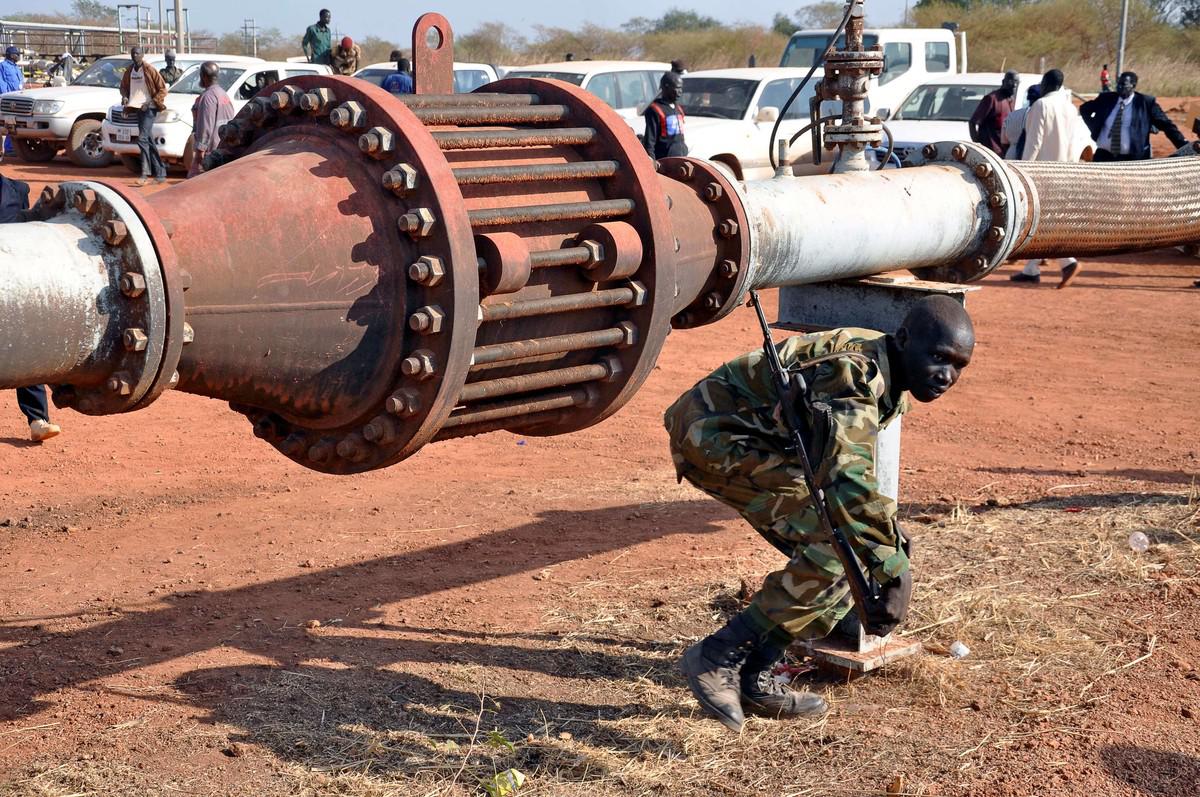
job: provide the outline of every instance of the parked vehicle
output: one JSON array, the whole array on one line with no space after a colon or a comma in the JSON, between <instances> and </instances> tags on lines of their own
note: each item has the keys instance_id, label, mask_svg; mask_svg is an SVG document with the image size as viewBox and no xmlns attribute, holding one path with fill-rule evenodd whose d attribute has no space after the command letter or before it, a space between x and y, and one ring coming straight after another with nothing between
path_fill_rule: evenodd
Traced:
<instances>
[{"instance_id":1,"label":"parked vehicle","mask_svg":"<svg viewBox=\"0 0 1200 797\"><path fill-rule=\"evenodd\" d=\"M1003 73L968 73L931 78L915 89L902 101L886 123L895 140L895 153L904 164L926 144L941 141L971 141L968 122L984 96L999 87L1003 79ZM1024 107L1027 88L1040 82L1042 76L1034 74L1021 74L1015 105L1017 109Z\"/></svg>"},{"instance_id":2,"label":"parked vehicle","mask_svg":"<svg viewBox=\"0 0 1200 797\"><path fill-rule=\"evenodd\" d=\"M28 89L0 94L0 119L20 156L30 162L49 162L64 146L71 161L80 166L97 167L109 165L114 157L102 146L101 129L108 107L120 102L119 88L123 74L132 63L127 54L99 59L78 76L69 86ZM200 53L179 54L176 63L180 68L186 69L207 60L223 62L262 62L256 58ZM157 68L164 66L162 55L146 54L145 60Z\"/></svg>"},{"instance_id":3,"label":"parked vehicle","mask_svg":"<svg viewBox=\"0 0 1200 797\"><path fill-rule=\"evenodd\" d=\"M202 91L199 65L194 65L183 74L167 93L166 108L160 112L151 132L161 156L168 166L189 169L193 155L193 124L191 108ZM332 74L331 67L320 64L260 61L255 63L219 62L220 71L218 81L228 94L236 113L264 87L285 79L303 75ZM126 167L135 173L140 173L137 117L118 104L110 107L101 129L102 147L118 157Z\"/></svg>"},{"instance_id":4,"label":"parked vehicle","mask_svg":"<svg viewBox=\"0 0 1200 797\"><path fill-rule=\"evenodd\" d=\"M547 78L561 80L581 87L597 96L621 115L635 131L641 133L643 126L641 114L658 93L659 83L664 73L670 70L670 64L663 62L615 61L568 61L518 67L508 72L505 78Z\"/></svg>"},{"instance_id":5,"label":"parked vehicle","mask_svg":"<svg viewBox=\"0 0 1200 797\"><path fill-rule=\"evenodd\" d=\"M958 51L954 34L944 29L895 28L891 29L871 29L864 32L864 46L882 46L885 70L877 77L871 78L867 103L868 111L878 114L894 113L900 102L917 86L934 76L960 72L958 65ZM810 67L821 60L828 42L835 30L800 30L791 36L779 64L784 67ZM844 34L837 46L844 46Z\"/></svg>"},{"instance_id":6,"label":"parked vehicle","mask_svg":"<svg viewBox=\"0 0 1200 797\"><path fill-rule=\"evenodd\" d=\"M497 69L490 64L454 62L454 81L456 93L466 93L472 91L481 86L498 79ZM381 85L384 79L396 71L395 62L378 62L366 66L357 71L354 76L368 81L376 85Z\"/></svg>"},{"instance_id":7,"label":"parked vehicle","mask_svg":"<svg viewBox=\"0 0 1200 797\"><path fill-rule=\"evenodd\" d=\"M808 72L808 68L737 68L690 72L684 77L681 101L685 114L685 139L691 156L711 160L739 180L768 178L773 175L770 159L772 130L784 104ZM813 78L785 113L777 135L789 138L809 122L809 103L823 74L819 68ZM798 161L797 173L803 173L808 162L806 156L811 150L810 138L805 134L790 149L789 160Z\"/></svg>"}]
</instances>

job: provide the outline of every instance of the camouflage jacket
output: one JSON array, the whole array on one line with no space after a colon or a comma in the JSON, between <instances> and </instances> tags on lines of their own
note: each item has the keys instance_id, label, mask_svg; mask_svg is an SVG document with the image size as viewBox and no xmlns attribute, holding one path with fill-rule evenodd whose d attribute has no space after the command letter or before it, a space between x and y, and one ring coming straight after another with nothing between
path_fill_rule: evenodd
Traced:
<instances>
[{"instance_id":1,"label":"camouflage jacket","mask_svg":"<svg viewBox=\"0 0 1200 797\"><path fill-rule=\"evenodd\" d=\"M893 388L885 335L864 329L841 329L793 337L776 345L783 365L790 370L801 369L808 388L808 406L800 408L812 429L806 435L818 483L824 488L834 523L842 529L864 563L880 581L889 581L909 567L906 555L898 548L894 501L878 492L874 468L877 431L908 409L907 395ZM788 437L780 419L778 394L761 350L753 351L721 366L682 397L667 412L673 455L681 479L692 468L732 479L747 480L760 490L795 494L806 503L810 501L799 464L787 453Z\"/></svg>"}]
</instances>

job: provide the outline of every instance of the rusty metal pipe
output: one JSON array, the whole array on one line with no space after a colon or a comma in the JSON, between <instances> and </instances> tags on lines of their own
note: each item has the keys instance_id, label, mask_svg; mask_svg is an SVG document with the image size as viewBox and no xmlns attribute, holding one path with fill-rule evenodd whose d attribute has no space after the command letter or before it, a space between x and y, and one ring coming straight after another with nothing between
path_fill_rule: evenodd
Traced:
<instances>
[{"instance_id":1,"label":"rusty metal pipe","mask_svg":"<svg viewBox=\"0 0 1200 797\"><path fill-rule=\"evenodd\" d=\"M478 408L471 408L452 414L443 426L443 430L447 429L522 416L530 414L579 406L588 402L593 395L586 387L530 399L521 399L482 406Z\"/></svg>"},{"instance_id":2,"label":"rusty metal pipe","mask_svg":"<svg viewBox=\"0 0 1200 797\"><path fill-rule=\"evenodd\" d=\"M473 227L486 227L552 221L577 220L598 220L623 217L632 212L634 208L634 201L626 199L589 201L515 207L501 207L469 211L468 217Z\"/></svg>"},{"instance_id":3,"label":"rusty metal pipe","mask_svg":"<svg viewBox=\"0 0 1200 797\"><path fill-rule=\"evenodd\" d=\"M606 379L614 374L606 364L594 363L590 364L544 371L513 377L508 377L466 384L460 396L460 402L469 402L543 389Z\"/></svg>"},{"instance_id":4,"label":"rusty metal pipe","mask_svg":"<svg viewBox=\"0 0 1200 797\"><path fill-rule=\"evenodd\" d=\"M526 106L539 104L539 98L532 94L517 94L473 92L458 94L416 94L394 95L400 102L411 108L435 108L455 106L466 107Z\"/></svg>"},{"instance_id":5,"label":"rusty metal pipe","mask_svg":"<svg viewBox=\"0 0 1200 797\"><path fill-rule=\"evenodd\" d=\"M589 249L579 246L574 246L551 250L543 250L530 253L530 260L531 268L543 268L570 265L583 265L588 263L592 254Z\"/></svg>"},{"instance_id":6,"label":"rusty metal pipe","mask_svg":"<svg viewBox=\"0 0 1200 797\"><path fill-rule=\"evenodd\" d=\"M454 131L432 131L431 135L443 150L464 150L509 147L574 146L591 145L597 138L597 131L592 128L561 128L544 130Z\"/></svg>"},{"instance_id":7,"label":"rusty metal pipe","mask_svg":"<svg viewBox=\"0 0 1200 797\"><path fill-rule=\"evenodd\" d=\"M433 439L434 443L499 431L517 432L535 426L560 423L569 417L569 408L558 409L526 414L518 417L500 418L441 430Z\"/></svg>"},{"instance_id":8,"label":"rusty metal pipe","mask_svg":"<svg viewBox=\"0 0 1200 797\"><path fill-rule=\"evenodd\" d=\"M562 335L477 347L473 353L473 364L477 366L499 362L518 360L538 356L584 350L620 344L634 331L630 328L614 327L607 329Z\"/></svg>"},{"instance_id":9,"label":"rusty metal pipe","mask_svg":"<svg viewBox=\"0 0 1200 797\"><path fill-rule=\"evenodd\" d=\"M456 180L460 185L476 185L508 183L542 182L612 177L617 171L620 165L615 161L589 161L564 164L540 164L521 166L463 167L452 170Z\"/></svg>"},{"instance_id":10,"label":"rusty metal pipe","mask_svg":"<svg viewBox=\"0 0 1200 797\"><path fill-rule=\"evenodd\" d=\"M439 107L415 107L412 112L422 122L429 125L503 125L526 124L547 124L561 121L567 117L568 109L562 105L533 105L529 106L509 105L485 105L481 106Z\"/></svg>"},{"instance_id":11,"label":"rusty metal pipe","mask_svg":"<svg viewBox=\"0 0 1200 797\"><path fill-rule=\"evenodd\" d=\"M633 288L615 288L604 290L539 299L483 305L480 309L480 322L490 322L569 312L627 305L635 302L637 294Z\"/></svg>"}]
</instances>

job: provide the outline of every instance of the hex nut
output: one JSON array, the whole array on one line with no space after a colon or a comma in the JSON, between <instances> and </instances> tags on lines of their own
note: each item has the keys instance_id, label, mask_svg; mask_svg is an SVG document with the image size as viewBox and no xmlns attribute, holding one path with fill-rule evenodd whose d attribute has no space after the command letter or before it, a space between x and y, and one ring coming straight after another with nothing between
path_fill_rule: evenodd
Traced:
<instances>
[{"instance_id":1,"label":"hex nut","mask_svg":"<svg viewBox=\"0 0 1200 797\"><path fill-rule=\"evenodd\" d=\"M145 291L147 286L144 276L136 272L124 272L119 279L119 287L122 293L129 298L136 298L142 295Z\"/></svg>"},{"instance_id":2,"label":"hex nut","mask_svg":"<svg viewBox=\"0 0 1200 797\"><path fill-rule=\"evenodd\" d=\"M243 143L244 137L244 131L240 122L236 118L222 126L219 131L219 135L222 142L234 146L239 146Z\"/></svg>"},{"instance_id":3,"label":"hex nut","mask_svg":"<svg viewBox=\"0 0 1200 797\"><path fill-rule=\"evenodd\" d=\"M329 460L333 453L333 446L327 442L322 441L309 447L307 454L309 459L314 462L321 463Z\"/></svg>"},{"instance_id":4,"label":"hex nut","mask_svg":"<svg viewBox=\"0 0 1200 797\"><path fill-rule=\"evenodd\" d=\"M724 193L722 186L718 183L714 181L709 183L705 188L703 193L704 199L708 202L715 202L722 198Z\"/></svg>"},{"instance_id":5,"label":"hex nut","mask_svg":"<svg viewBox=\"0 0 1200 797\"><path fill-rule=\"evenodd\" d=\"M956 144L951 151L951 155L955 160L962 161L967 157L968 150L966 146L962 144Z\"/></svg>"},{"instance_id":6,"label":"hex nut","mask_svg":"<svg viewBox=\"0 0 1200 797\"><path fill-rule=\"evenodd\" d=\"M429 305L418 309L411 315L408 321L410 329L423 335L436 334L442 331L446 315L438 305Z\"/></svg>"},{"instance_id":7,"label":"hex nut","mask_svg":"<svg viewBox=\"0 0 1200 797\"><path fill-rule=\"evenodd\" d=\"M419 182L419 176L417 170L408 163L399 163L383 174L382 181L384 186L398 196L405 196L416 190Z\"/></svg>"},{"instance_id":8,"label":"hex nut","mask_svg":"<svg viewBox=\"0 0 1200 797\"><path fill-rule=\"evenodd\" d=\"M271 99L262 97L258 97L247 104L246 111L251 121L258 125L262 125L272 118L275 114Z\"/></svg>"},{"instance_id":9,"label":"hex nut","mask_svg":"<svg viewBox=\"0 0 1200 797\"><path fill-rule=\"evenodd\" d=\"M417 208L402 215L398 220L398 226L400 230L415 238L427 237L431 233L436 220L431 210L427 208Z\"/></svg>"},{"instance_id":10,"label":"hex nut","mask_svg":"<svg viewBox=\"0 0 1200 797\"><path fill-rule=\"evenodd\" d=\"M293 458L297 458L304 452L306 440L303 434L293 433L287 437L278 444L278 449L287 456Z\"/></svg>"},{"instance_id":11,"label":"hex nut","mask_svg":"<svg viewBox=\"0 0 1200 797\"><path fill-rule=\"evenodd\" d=\"M926 159L934 159L938 154L936 145L931 143L924 146L922 151L923 155Z\"/></svg>"},{"instance_id":12,"label":"hex nut","mask_svg":"<svg viewBox=\"0 0 1200 797\"><path fill-rule=\"evenodd\" d=\"M132 390L131 378L127 372L118 372L109 377L106 384L107 389L111 392L123 396L127 396L131 394Z\"/></svg>"},{"instance_id":13,"label":"hex nut","mask_svg":"<svg viewBox=\"0 0 1200 797\"><path fill-rule=\"evenodd\" d=\"M169 380L168 385L168 389L172 389L176 388L179 383L180 379L180 375L178 370L174 370Z\"/></svg>"},{"instance_id":14,"label":"hex nut","mask_svg":"<svg viewBox=\"0 0 1200 797\"><path fill-rule=\"evenodd\" d=\"M319 88L301 94L298 101L299 109L313 115L328 112L337 100L329 88Z\"/></svg>"},{"instance_id":15,"label":"hex nut","mask_svg":"<svg viewBox=\"0 0 1200 797\"><path fill-rule=\"evenodd\" d=\"M127 351L134 352L141 352L147 349L148 343L148 337L143 329L139 328L129 328L123 331L123 344Z\"/></svg>"},{"instance_id":16,"label":"hex nut","mask_svg":"<svg viewBox=\"0 0 1200 797\"><path fill-rule=\"evenodd\" d=\"M417 414L422 409L419 394L414 390L405 388L395 392L385 401L385 408L390 414L407 417Z\"/></svg>"},{"instance_id":17,"label":"hex nut","mask_svg":"<svg viewBox=\"0 0 1200 797\"><path fill-rule=\"evenodd\" d=\"M386 444L392 442L396 436L396 424L392 419L386 416L378 416L363 427L363 437L369 442L380 444Z\"/></svg>"},{"instance_id":18,"label":"hex nut","mask_svg":"<svg viewBox=\"0 0 1200 797\"><path fill-rule=\"evenodd\" d=\"M633 292L633 297L628 306L633 306L638 307L644 305L648 299L649 293L644 284L637 281L629 281L628 286Z\"/></svg>"},{"instance_id":19,"label":"hex nut","mask_svg":"<svg viewBox=\"0 0 1200 797\"><path fill-rule=\"evenodd\" d=\"M724 302L719 293L711 292L706 295L704 299L704 307L709 310L715 311L720 309Z\"/></svg>"},{"instance_id":20,"label":"hex nut","mask_svg":"<svg viewBox=\"0 0 1200 797\"><path fill-rule=\"evenodd\" d=\"M1007 199L1005 195L996 192L989 197L989 205L993 208L1004 208L1007 204Z\"/></svg>"},{"instance_id":21,"label":"hex nut","mask_svg":"<svg viewBox=\"0 0 1200 797\"><path fill-rule=\"evenodd\" d=\"M739 272L739 267L737 263L729 259L725 259L719 265L719 271L722 277L727 279L735 277Z\"/></svg>"},{"instance_id":22,"label":"hex nut","mask_svg":"<svg viewBox=\"0 0 1200 797\"><path fill-rule=\"evenodd\" d=\"M434 352L426 349L419 349L401 362L401 369L404 375L416 378L420 380L431 378L436 373L436 364Z\"/></svg>"},{"instance_id":23,"label":"hex nut","mask_svg":"<svg viewBox=\"0 0 1200 797\"><path fill-rule=\"evenodd\" d=\"M446 271L441 258L434 256L423 256L410 265L408 272L410 279L428 287L433 287L441 283L445 276Z\"/></svg>"},{"instance_id":24,"label":"hex nut","mask_svg":"<svg viewBox=\"0 0 1200 797\"><path fill-rule=\"evenodd\" d=\"M73 200L75 208L84 215L91 215L96 211L98 204L98 198L96 192L91 189L85 189L76 193Z\"/></svg>"},{"instance_id":25,"label":"hex nut","mask_svg":"<svg viewBox=\"0 0 1200 797\"><path fill-rule=\"evenodd\" d=\"M358 140L358 144L361 151L374 158L381 159L391 154L395 148L395 135L391 130L377 125L361 135Z\"/></svg>"},{"instance_id":26,"label":"hex nut","mask_svg":"<svg viewBox=\"0 0 1200 797\"><path fill-rule=\"evenodd\" d=\"M299 106L300 97L304 94L303 90L296 86L292 85L286 85L281 90L273 92L270 96L271 103L277 110L290 112L296 110Z\"/></svg>"},{"instance_id":27,"label":"hex nut","mask_svg":"<svg viewBox=\"0 0 1200 797\"><path fill-rule=\"evenodd\" d=\"M991 177L994 172L993 167L987 163L980 163L974 167L974 174L981 179L986 179Z\"/></svg>"},{"instance_id":28,"label":"hex nut","mask_svg":"<svg viewBox=\"0 0 1200 797\"><path fill-rule=\"evenodd\" d=\"M608 383L616 381L619 379L624 370L619 358L612 353L601 358L600 363L605 369L607 374L601 381Z\"/></svg>"},{"instance_id":29,"label":"hex nut","mask_svg":"<svg viewBox=\"0 0 1200 797\"><path fill-rule=\"evenodd\" d=\"M676 176L680 179L686 181L692 179L695 169L694 164L689 161L683 161L676 166Z\"/></svg>"},{"instance_id":30,"label":"hex nut","mask_svg":"<svg viewBox=\"0 0 1200 797\"><path fill-rule=\"evenodd\" d=\"M343 458L355 462L360 462L366 459L368 455L368 451L365 444L365 440L360 434L349 434L337 444L336 449L337 454Z\"/></svg>"},{"instance_id":31,"label":"hex nut","mask_svg":"<svg viewBox=\"0 0 1200 797\"><path fill-rule=\"evenodd\" d=\"M183 345L190 345L194 340L194 330L190 323L185 322L183 326L182 335L182 341Z\"/></svg>"},{"instance_id":32,"label":"hex nut","mask_svg":"<svg viewBox=\"0 0 1200 797\"><path fill-rule=\"evenodd\" d=\"M978 271L981 271L987 268L989 264L988 261L985 257L979 256L974 259L973 264L974 268Z\"/></svg>"},{"instance_id":33,"label":"hex nut","mask_svg":"<svg viewBox=\"0 0 1200 797\"><path fill-rule=\"evenodd\" d=\"M258 439L269 440L278 436L274 423L269 417L263 417L254 422L253 427L253 433Z\"/></svg>"},{"instance_id":34,"label":"hex nut","mask_svg":"<svg viewBox=\"0 0 1200 797\"><path fill-rule=\"evenodd\" d=\"M627 348L636 345L638 341L638 333L636 325L630 321L624 321L617 324L616 328L622 331L622 340L616 345L620 348Z\"/></svg>"},{"instance_id":35,"label":"hex nut","mask_svg":"<svg viewBox=\"0 0 1200 797\"><path fill-rule=\"evenodd\" d=\"M579 242L579 246L588 250L587 259L582 265L586 268L592 268L603 262L605 254L603 245L599 242L590 239Z\"/></svg>"},{"instance_id":36,"label":"hex nut","mask_svg":"<svg viewBox=\"0 0 1200 797\"><path fill-rule=\"evenodd\" d=\"M989 239L996 242L1002 241L1005 236L1006 231L1003 227L995 226L989 229L988 235Z\"/></svg>"},{"instance_id":37,"label":"hex nut","mask_svg":"<svg viewBox=\"0 0 1200 797\"><path fill-rule=\"evenodd\" d=\"M124 241L128 234L128 229L125 223L119 220L114 220L106 221L102 227L102 236L107 243L112 246L118 246Z\"/></svg>"},{"instance_id":38,"label":"hex nut","mask_svg":"<svg viewBox=\"0 0 1200 797\"><path fill-rule=\"evenodd\" d=\"M718 231L721 236L725 238L732 238L738 235L739 227L736 221L732 219L723 219L718 226Z\"/></svg>"},{"instance_id":39,"label":"hex nut","mask_svg":"<svg viewBox=\"0 0 1200 797\"><path fill-rule=\"evenodd\" d=\"M344 130L350 131L363 129L367 123L367 113L365 107L355 101L350 101L341 104L330 112L330 121L337 127Z\"/></svg>"}]
</instances>

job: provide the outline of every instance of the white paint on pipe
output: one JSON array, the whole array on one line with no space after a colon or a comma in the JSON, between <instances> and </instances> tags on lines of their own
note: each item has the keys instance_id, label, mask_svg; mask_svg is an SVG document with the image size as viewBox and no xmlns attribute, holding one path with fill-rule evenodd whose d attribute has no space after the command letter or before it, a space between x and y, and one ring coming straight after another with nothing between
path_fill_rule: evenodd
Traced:
<instances>
[{"instance_id":1,"label":"white paint on pipe","mask_svg":"<svg viewBox=\"0 0 1200 797\"><path fill-rule=\"evenodd\" d=\"M991 215L979 183L961 168L949 164L907 169L756 181L743 184L742 194L750 227L751 246L749 287L756 289L868 276L899 268L916 268L957 262L982 237Z\"/></svg>"}]
</instances>

